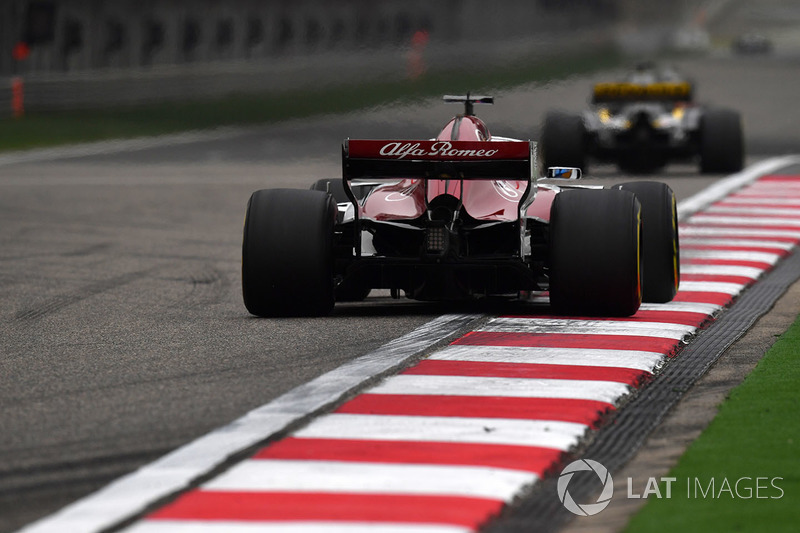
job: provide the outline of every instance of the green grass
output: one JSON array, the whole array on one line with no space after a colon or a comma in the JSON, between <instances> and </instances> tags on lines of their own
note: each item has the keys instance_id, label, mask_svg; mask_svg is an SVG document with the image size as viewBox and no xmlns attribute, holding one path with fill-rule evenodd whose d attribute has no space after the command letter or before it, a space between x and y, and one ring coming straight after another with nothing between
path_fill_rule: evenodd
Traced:
<instances>
[{"instance_id":1,"label":"green grass","mask_svg":"<svg viewBox=\"0 0 800 533\"><path fill-rule=\"evenodd\" d=\"M345 112L398 101L405 102L446 93L473 92L505 88L531 82L551 80L618 65L622 58L604 48L593 52L536 61L529 61L509 66L470 71L430 72L416 80L373 81L356 85L344 85L322 89L251 95L236 95L213 100L163 103L151 105L51 112L30 112L20 119L0 118L0 151L13 150L116 138L126 138L224 126L261 124L328 113Z\"/></svg>"},{"instance_id":2,"label":"green grass","mask_svg":"<svg viewBox=\"0 0 800 533\"><path fill-rule=\"evenodd\" d=\"M671 499L650 497L647 504L631 521L626 531L632 533L659 531L701 532L716 531L780 531L795 532L800 528L800 316L790 329L777 341L750 375L730 395L711 424L689 448L668 476L675 477ZM740 494L746 497L745 483L753 489L752 498L744 499L725 491L720 495L720 486L727 477L732 492L736 481L746 476L753 479L740 482ZM695 491L694 480L698 478L706 491L712 477L715 481L715 499ZM759 491L759 500L755 496L756 483L766 488ZM661 485L661 494L665 495L665 486ZM769 478L757 482L756 477ZM690 485L687 493L687 479Z\"/></svg>"}]
</instances>

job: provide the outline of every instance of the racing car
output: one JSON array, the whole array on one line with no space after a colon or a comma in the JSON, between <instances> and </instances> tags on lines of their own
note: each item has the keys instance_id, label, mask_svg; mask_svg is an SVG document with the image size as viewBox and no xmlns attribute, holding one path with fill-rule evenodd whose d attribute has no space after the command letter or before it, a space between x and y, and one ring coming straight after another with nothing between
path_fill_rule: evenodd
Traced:
<instances>
[{"instance_id":1,"label":"racing car","mask_svg":"<svg viewBox=\"0 0 800 533\"><path fill-rule=\"evenodd\" d=\"M552 311L566 315L627 316L636 312L642 301L665 302L673 299L679 284L678 240L675 195L664 183L633 182L610 188L579 186L580 168L554 167L539 178L536 143L492 135L484 122L474 115L474 105L494 102L490 96L460 96L445 96L445 101L464 104L465 109L446 124L436 137L420 140L345 139L342 148L342 178L316 180L309 189L263 189L252 193L247 208L242 245L242 289L246 310L257 316L318 316L330 314L336 302L363 300L373 288L388 289L391 295L425 301L455 301L499 297L523 298L531 293L548 291Z\"/></svg>"},{"instance_id":2,"label":"racing car","mask_svg":"<svg viewBox=\"0 0 800 533\"><path fill-rule=\"evenodd\" d=\"M589 159L604 163L616 163L621 171L629 173L647 173L655 171L672 162L698 162L701 173L729 173L739 171L743 167L744 145L740 114L732 109L708 107L694 103L694 84L668 68L659 69L644 63L621 82L594 84L590 108L579 114L556 111L547 112L541 128L540 139L544 160L548 166L568 165L586 169Z\"/></svg>"}]
</instances>

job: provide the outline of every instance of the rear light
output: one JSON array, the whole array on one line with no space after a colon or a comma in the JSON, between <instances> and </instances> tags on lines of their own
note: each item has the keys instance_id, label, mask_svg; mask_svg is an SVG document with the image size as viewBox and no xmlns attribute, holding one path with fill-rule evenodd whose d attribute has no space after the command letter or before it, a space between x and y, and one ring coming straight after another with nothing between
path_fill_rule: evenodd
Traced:
<instances>
[{"instance_id":1,"label":"rear light","mask_svg":"<svg viewBox=\"0 0 800 533\"><path fill-rule=\"evenodd\" d=\"M442 254L447 250L449 239L449 233L446 227L442 225L443 226L436 226L430 227L426 230L425 249L427 253L438 254Z\"/></svg>"}]
</instances>

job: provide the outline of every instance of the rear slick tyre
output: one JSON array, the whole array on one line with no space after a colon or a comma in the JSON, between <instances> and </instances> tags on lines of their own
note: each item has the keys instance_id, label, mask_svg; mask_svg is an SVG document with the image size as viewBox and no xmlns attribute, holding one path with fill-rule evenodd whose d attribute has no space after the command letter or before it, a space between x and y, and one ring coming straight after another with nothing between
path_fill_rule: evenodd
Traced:
<instances>
[{"instance_id":1,"label":"rear slick tyre","mask_svg":"<svg viewBox=\"0 0 800 533\"><path fill-rule=\"evenodd\" d=\"M629 316L636 313L641 303L640 255L641 235L641 205L632 192L604 188L604 190L568 190L557 194L551 209L549 274L551 307L557 314L593 316Z\"/></svg>"},{"instance_id":2,"label":"rear slick tyre","mask_svg":"<svg viewBox=\"0 0 800 533\"><path fill-rule=\"evenodd\" d=\"M333 269L333 239L336 205L330 195L320 191L289 189L275 189L254 191L249 201L245 221L242 252L242 288L245 307L252 314L264 317L297 316L321 316L329 314L334 304Z\"/></svg>"},{"instance_id":3,"label":"rear slick tyre","mask_svg":"<svg viewBox=\"0 0 800 533\"><path fill-rule=\"evenodd\" d=\"M541 133L541 147L543 154L545 168L558 166L582 168L585 173L587 171L586 154L586 132L582 116L560 112L548 112L544 120Z\"/></svg>"},{"instance_id":4,"label":"rear slick tyre","mask_svg":"<svg viewBox=\"0 0 800 533\"><path fill-rule=\"evenodd\" d=\"M731 173L740 171L744 164L744 142L741 117L736 111L725 109L710 109L703 114L700 125L699 151L700 159L700 169L702 173Z\"/></svg>"},{"instance_id":5,"label":"rear slick tyre","mask_svg":"<svg viewBox=\"0 0 800 533\"><path fill-rule=\"evenodd\" d=\"M680 271L678 224L675 195L670 187L664 183L643 181L619 184L616 188L634 193L641 204L642 213L642 297L644 302L655 303L665 303L671 301L675 296L679 287Z\"/></svg>"}]
</instances>

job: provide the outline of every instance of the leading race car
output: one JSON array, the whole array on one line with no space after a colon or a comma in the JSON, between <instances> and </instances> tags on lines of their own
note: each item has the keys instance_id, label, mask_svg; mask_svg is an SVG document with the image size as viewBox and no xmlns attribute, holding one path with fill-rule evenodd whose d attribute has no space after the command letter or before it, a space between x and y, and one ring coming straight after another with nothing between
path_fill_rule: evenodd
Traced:
<instances>
[{"instance_id":1,"label":"leading race car","mask_svg":"<svg viewBox=\"0 0 800 533\"><path fill-rule=\"evenodd\" d=\"M515 297L530 291L548 291L554 312L566 314L625 316L635 313L643 301L665 302L673 299L679 283L677 218L674 193L664 183L634 182L612 188L582 187L573 184L582 172L576 168L549 168L546 183L538 178L535 142L492 136L485 124L473 114L474 104L493 102L490 97L467 96L445 97L445 101L464 103L465 112L451 119L435 138L426 140L346 140L342 148L343 178L317 180L310 189L267 189L254 192L249 200L243 238L242 284L245 307L258 316L318 316L330 313L336 301L363 300L372 288L381 288L419 300L464 300L494 295Z\"/></svg>"},{"instance_id":2,"label":"leading race car","mask_svg":"<svg viewBox=\"0 0 800 533\"><path fill-rule=\"evenodd\" d=\"M588 160L617 164L623 172L653 172L671 162L698 162L702 173L727 173L739 171L743 167L744 142L740 115L734 110L702 106L694 103L694 85L670 69L658 69L649 64L643 64L621 82L595 84L589 109L579 114L556 111L547 112L543 122L540 140L545 161L548 166L562 165L586 167Z\"/></svg>"}]
</instances>

